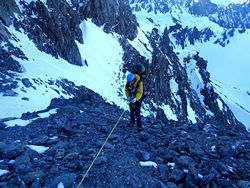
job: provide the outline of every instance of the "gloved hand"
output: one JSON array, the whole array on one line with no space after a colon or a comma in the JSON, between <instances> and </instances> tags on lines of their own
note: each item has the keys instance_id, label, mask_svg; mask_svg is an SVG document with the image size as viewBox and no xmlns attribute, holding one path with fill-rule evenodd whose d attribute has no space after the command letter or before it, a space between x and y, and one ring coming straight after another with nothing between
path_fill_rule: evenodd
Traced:
<instances>
[{"instance_id":1,"label":"gloved hand","mask_svg":"<svg viewBox=\"0 0 250 188\"><path fill-rule=\"evenodd\" d=\"M136 98L133 98L131 101L131 103L135 103L136 102Z\"/></svg>"}]
</instances>

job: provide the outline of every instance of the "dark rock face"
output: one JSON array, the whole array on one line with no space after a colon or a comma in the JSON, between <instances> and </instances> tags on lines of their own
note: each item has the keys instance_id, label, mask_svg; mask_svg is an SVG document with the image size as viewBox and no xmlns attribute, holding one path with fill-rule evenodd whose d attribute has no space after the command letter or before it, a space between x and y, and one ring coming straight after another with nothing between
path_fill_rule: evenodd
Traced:
<instances>
[{"instance_id":1,"label":"dark rock face","mask_svg":"<svg viewBox=\"0 0 250 188\"><path fill-rule=\"evenodd\" d=\"M19 14L20 12L14 0L7 1L1 0L0 3L0 72L5 72L9 70L17 72L22 72L22 69L18 61L12 58L12 56L15 56L22 59L27 59L21 50L13 46L8 40L12 38L11 34L8 31L6 27L10 26L13 22L15 20L14 15L14 13Z\"/></svg>"},{"instance_id":2,"label":"dark rock face","mask_svg":"<svg viewBox=\"0 0 250 188\"><path fill-rule=\"evenodd\" d=\"M3 0L0 0L0 19L2 23L0 23L0 26L3 22L4 25L9 26L12 24L13 16L14 18L14 13L18 13L20 12L18 7L15 2L15 0L11 0L7 1Z\"/></svg>"},{"instance_id":3,"label":"dark rock face","mask_svg":"<svg viewBox=\"0 0 250 188\"><path fill-rule=\"evenodd\" d=\"M203 30L198 30L196 27L192 28L187 28L189 27L182 28L182 26L181 25L177 23L176 25L172 26L169 27L168 32L170 34L176 39L176 45L178 45L182 47L183 50L187 45L187 40L189 43L189 44L193 45L197 42L204 42L209 41L211 37L215 36L214 32L209 28L201 29ZM224 39L223 41L225 41Z\"/></svg>"},{"instance_id":4,"label":"dark rock face","mask_svg":"<svg viewBox=\"0 0 250 188\"><path fill-rule=\"evenodd\" d=\"M3 158L5 158L12 159L17 157L21 155L24 151L24 146L21 144L14 144L6 142L1 142L0 144L1 150L1 154Z\"/></svg>"},{"instance_id":5,"label":"dark rock face","mask_svg":"<svg viewBox=\"0 0 250 188\"><path fill-rule=\"evenodd\" d=\"M79 17L77 11L72 8L66 1L56 0L48 0L46 5L40 1L31 2L30 4L23 3L24 10L22 13L24 15L24 20L20 23L21 27L25 29L29 34L28 36L33 40L39 49L46 52L51 54L56 57L61 56L72 64L78 65L82 65L81 56L78 48L74 40L76 40L83 44L82 33L79 27Z\"/></svg>"},{"instance_id":6,"label":"dark rock face","mask_svg":"<svg viewBox=\"0 0 250 188\"><path fill-rule=\"evenodd\" d=\"M0 93L4 95L2 96L17 96L17 93L12 90L18 88L19 84L18 86L18 78L16 78L16 74L15 73L11 73L7 71L7 69L3 67L4 68L0 68L1 72L0 70Z\"/></svg>"},{"instance_id":7,"label":"dark rock face","mask_svg":"<svg viewBox=\"0 0 250 188\"><path fill-rule=\"evenodd\" d=\"M115 32L119 34L124 36L129 39L132 40L136 37L137 33L137 21L135 15L133 15L129 6L125 5L123 0L109 0L111 1L103 0L90 0L92 1L88 1L87 5L83 8L83 12L84 18L92 18L92 20L96 25L100 26L104 25L104 31L109 32Z\"/></svg>"},{"instance_id":8,"label":"dark rock face","mask_svg":"<svg viewBox=\"0 0 250 188\"><path fill-rule=\"evenodd\" d=\"M82 35L81 31L79 27L79 18L78 14L66 1L56 0L48 0L46 5L39 1L33 1L29 4L24 1L20 1L21 12L15 2L12 0L5 3L7 1L1 1L0 18L3 21L0 24L0 38L4 41L9 39L8 33L2 23L7 26L14 24L17 30L21 28L28 33L29 38L33 40L38 48L42 51L51 54L56 57L60 56L68 61L73 64L78 65L82 65L80 53L76 44L74 40L78 40L81 43L83 43ZM14 17L14 13L18 13L20 20ZM8 64L14 64L13 59L12 61L8 60ZM8 70L14 70L12 69L8 67Z\"/></svg>"},{"instance_id":9,"label":"dark rock face","mask_svg":"<svg viewBox=\"0 0 250 188\"><path fill-rule=\"evenodd\" d=\"M183 182L183 180L185 176L185 174L182 170L176 169L175 168L170 176L169 180L172 182L176 183L180 183L182 180Z\"/></svg>"},{"instance_id":10,"label":"dark rock face","mask_svg":"<svg viewBox=\"0 0 250 188\"><path fill-rule=\"evenodd\" d=\"M23 78L22 81L23 85L28 88L32 86L32 84L29 80L28 78Z\"/></svg>"},{"instance_id":11,"label":"dark rock face","mask_svg":"<svg viewBox=\"0 0 250 188\"><path fill-rule=\"evenodd\" d=\"M21 66L17 60L13 59L12 55L17 57L18 58L28 60L28 59L19 48L14 47L11 43L7 42L4 44L0 45L0 72L4 72L3 73L9 70L12 71L21 73L23 71L21 67Z\"/></svg>"},{"instance_id":12,"label":"dark rock face","mask_svg":"<svg viewBox=\"0 0 250 188\"><path fill-rule=\"evenodd\" d=\"M10 39L10 34L3 24L1 22L0 24L0 41L8 41L6 40Z\"/></svg>"},{"instance_id":13,"label":"dark rock face","mask_svg":"<svg viewBox=\"0 0 250 188\"><path fill-rule=\"evenodd\" d=\"M186 3L186 6L190 7L189 8L189 10L192 14L202 16L207 16L211 14L214 14L215 13L217 9L217 5L210 2L212 1L208 0L200 0L197 2L193 2L193 4L191 4L192 2L192 0L190 0Z\"/></svg>"}]
</instances>

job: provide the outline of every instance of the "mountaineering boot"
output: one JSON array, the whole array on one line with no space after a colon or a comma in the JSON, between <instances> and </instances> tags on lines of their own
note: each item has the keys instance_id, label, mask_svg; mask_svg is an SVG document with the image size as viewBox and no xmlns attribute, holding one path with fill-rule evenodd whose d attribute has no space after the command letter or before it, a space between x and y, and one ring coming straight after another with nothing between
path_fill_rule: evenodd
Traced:
<instances>
[{"instance_id":1,"label":"mountaineering boot","mask_svg":"<svg viewBox=\"0 0 250 188\"><path fill-rule=\"evenodd\" d=\"M133 127L134 126L134 122L131 122L127 124L129 127Z\"/></svg>"},{"instance_id":2,"label":"mountaineering boot","mask_svg":"<svg viewBox=\"0 0 250 188\"><path fill-rule=\"evenodd\" d=\"M143 130L142 129L141 116L137 115L137 130L139 133Z\"/></svg>"},{"instance_id":3,"label":"mountaineering boot","mask_svg":"<svg viewBox=\"0 0 250 188\"><path fill-rule=\"evenodd\" d=\"M130 115L130 123L126 124L130 127L134 126L135 122L135 117L131 112Z\"/></svg>"},{"instance_id":4,"label":"mountaineering boot","mask_svg":"<svg viewBox=\"0 0 250 188\"><path fill-rule=\"evenodd\" d=\"M138 127L137 132L138 130L138 133L142 132L142 127Z\"/></svg>"},{"instance_id":5,"label":"mountaineering boot","mask_svg":"<svg viewBox=\"0 0 250 188\"><path fill-rule=\"evenodd\" d=\"M142 124L140 123L138 123L137 126L138 127L137 130L139 133L142 131Z\"/></svg>"}]
</instances>

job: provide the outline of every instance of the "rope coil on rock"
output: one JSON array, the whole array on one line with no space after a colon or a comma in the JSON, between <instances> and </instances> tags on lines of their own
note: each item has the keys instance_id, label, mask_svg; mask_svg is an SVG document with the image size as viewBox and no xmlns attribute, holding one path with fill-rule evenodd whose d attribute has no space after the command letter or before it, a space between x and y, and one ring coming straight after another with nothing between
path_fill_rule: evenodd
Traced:
<instances>
[{"instance_id":1,"label":"rope coil on rock","mask_svg":"<svg viewBox=\"0 0 250 188\"><path fill-rule=\"evenodd\" d=\"M79 188L86 177L88 173L92 167L94 163L98 157L102 150L112 134L114 130L118 124L125 112L125 109L123 112L116 123L106 139L99 151L92 162L84 175L82 179L77 187L78 188Z\"/></svg>"}]
</instances>

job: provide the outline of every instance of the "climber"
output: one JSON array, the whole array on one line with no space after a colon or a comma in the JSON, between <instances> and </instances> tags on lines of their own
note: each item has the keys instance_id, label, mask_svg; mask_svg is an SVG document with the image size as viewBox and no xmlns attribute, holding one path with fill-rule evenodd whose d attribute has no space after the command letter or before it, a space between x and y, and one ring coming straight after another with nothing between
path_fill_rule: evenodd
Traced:
<instances>
[{"instance_id":1,"label":"climber","mask_svg":"<svg viewBox=\"0 0 250 188\"><path fill-rule=\"evenodd\" d=\"M130 114L130 124L129 122L128 126L133 126L135 123L135 117L136 115L138 132L141 132L142 130L142 126L140 112L141 105L142 101L143 91L143 84L141 80L140 81L140 77L138 74L134 74L130 73L127 76L127 82L125 87L125 91L128 102L129 100Z\"/></svg>"}]
</instances>

